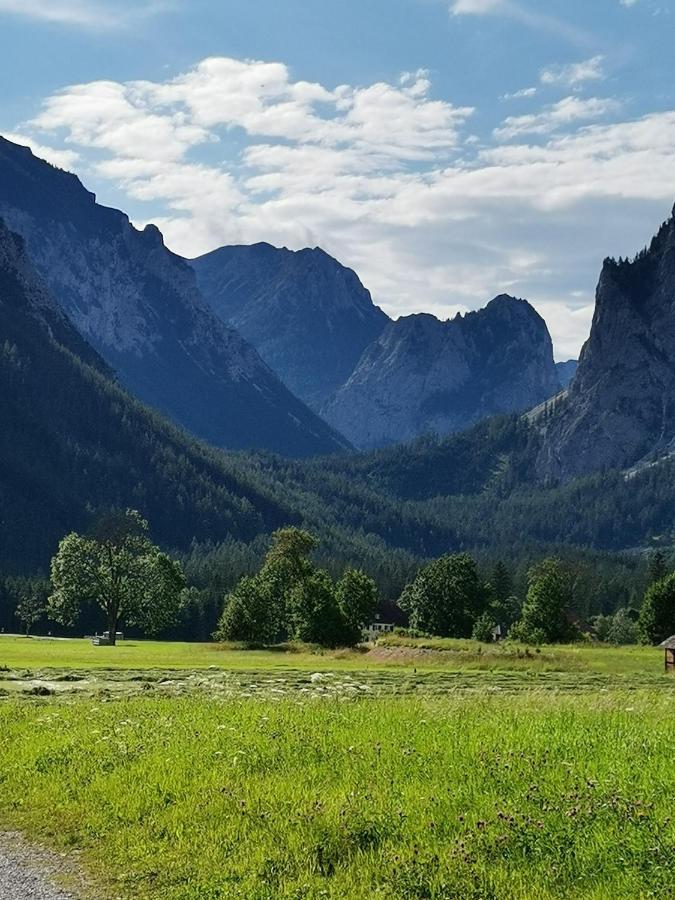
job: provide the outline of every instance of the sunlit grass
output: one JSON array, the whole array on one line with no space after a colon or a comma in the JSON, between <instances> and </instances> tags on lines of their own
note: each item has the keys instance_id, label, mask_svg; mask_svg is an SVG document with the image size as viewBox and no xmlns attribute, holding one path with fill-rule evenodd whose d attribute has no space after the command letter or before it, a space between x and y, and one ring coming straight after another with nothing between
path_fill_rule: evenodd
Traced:
<instances>
[{"instance_id":1,"label":"sunlit grass","mask_svg":"<svg viewBox=\"0 0 675 900\"><path fill-rule=\"evenodd\" d=\"M668 692L616 691L570 696L534 691L515 697L344 699L222 700L144 697L112 701L3 700L0 704L0 820L60 846L83 848L85 860L114 897L177 900L309 898L589 898L661 896L669 890L675 835L671 806L675 783L670 737L675 731L675 710Z\"/></svg>"},{"instance_id":2,"label":"sunlit grass","mask_svg":"<svg viewBox=\"0 0 675 900\"><path fill-rule=\"evenodd\" d=\"M89 640L65 640L0 636L0 665L13 669L73 668L78 669L193 669L215 667L232 670L291 669L310 670L359 670L372 667L432 669L520 670L586 672L622 675L642 673L657 676L662 672L663 662L660 650L648 647L617 647L584 643L562 646L527 647L509 642L484 645L474 641L434 638L415 639L392 636L382 639L375 649L367 652L346 649L334 651L302 646L286 646L270 650L248 650L225 644L148 641L122 641L115 647L94 647Z\"/></svg>"}]
</instances>

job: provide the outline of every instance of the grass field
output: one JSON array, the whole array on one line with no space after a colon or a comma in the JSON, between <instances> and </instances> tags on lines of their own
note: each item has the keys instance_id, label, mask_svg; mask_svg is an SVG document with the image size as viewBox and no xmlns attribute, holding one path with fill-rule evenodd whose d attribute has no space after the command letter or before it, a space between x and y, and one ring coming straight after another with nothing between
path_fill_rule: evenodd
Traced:
<instances>
[{"instance_id":1,"label":"grass field","mask_svg":"<svg viewBox=\"0 0 675 900\"><path fill-rule=\"evenodd\" d=\"M669 891L675 840L672 736L675 732L675 679L661 674L661 653L646 649L550 648L529 656L506 646L480 654L470 641L430 646L392 644L371 654L256 653L202 645L130 644L114 648L93 648L85 643L0 638L0 663L8 667L0 684L0 824L62 849L78 849L102 896L146 900L257 900L335 898L394 900L553 900L657 897Z\"/></svg>"},{"instance_id":2,"label":"grass field","mask_svg":"<svg viewBox=\"0 0 675 900\"><path fill-rule=\"evenodd\" d=\"M353 670L375 667L451 669L594 672L621 675L662 673L662 652L649 647L613 647L606 645L580 643L566 646L532 648L510 643L482 645L474 641L449 639L411 639L392 636L381 640L373 653L354 650L315 650L303 646L273 650L245 650L221 643L194 643L147 641L122 641L115 647L95 647L89 640L29 638L0 635L0 667L31 669L57 668L64 669L196 669L214 667L231 670L289 669L322 670L330 669Z\"/></svg>"}]
</instances>

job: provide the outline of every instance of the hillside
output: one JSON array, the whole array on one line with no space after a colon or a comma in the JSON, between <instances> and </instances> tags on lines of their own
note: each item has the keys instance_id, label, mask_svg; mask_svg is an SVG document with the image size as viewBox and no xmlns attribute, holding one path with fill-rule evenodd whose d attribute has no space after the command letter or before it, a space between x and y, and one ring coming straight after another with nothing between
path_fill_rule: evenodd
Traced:
<instances>
[{"instance_id":1,"label":"hillside","mask_svg":"<svg viewBox=\"0 0 675 900\"><path fill-rule=\"evenodd\" d=\"M108 368L67 320L28 261L23 241L0 223L0 540L0 571L27 571L46 564L60 537L70 529L86 527L95 509L131 505L141 508L151 521L156 538L168 545L186 545L191 537L221 540L234 531L245 540L297 517L240 473L229 470L224 458L197 444L134 400L111 379Z\"/></svg>"},{"instance_id":2,"label":"hillside","mask_svg":"<svg viewBox=\"0 0 675 900\"><path fill-rule=\"evenodd\" d=\"M32 262L81 335L98 351L132 393L196 435L218 446L233 448L262 448L299 457L347 449L348 443L302 403L277 378L250 344L212 312L199 293L192 268L166 248L156 226L137 231L122 212L101 206L74 175L62 171L33 156L30 150L0 138L0 212L10 228L23 236Z\"/></svg>"}]
</instances>

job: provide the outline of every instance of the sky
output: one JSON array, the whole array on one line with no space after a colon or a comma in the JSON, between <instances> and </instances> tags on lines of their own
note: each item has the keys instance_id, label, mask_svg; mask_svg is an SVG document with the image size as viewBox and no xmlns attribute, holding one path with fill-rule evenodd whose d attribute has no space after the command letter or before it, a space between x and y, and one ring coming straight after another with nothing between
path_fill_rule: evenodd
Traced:
<instances>
[{"instance_id":1,"label":"sky","mask_svg":"<svg viewBox=\"0 0 675 900\"><path fill-rule=\"evenodd\" d=\"M595 287L604 257L634 256L670 214L675 200L675 0L31 0L0 0L0 133L77 175L102 203L124 209L136 225L158 224L170 248L190 258L225 244L265 241L294 249L318 245L357 271L373 298L391 317L429 311L444 319L481 306L500 292L527 298L547 321L558 360L577 356L591 324Z\"/></svg>"}]
</instances>

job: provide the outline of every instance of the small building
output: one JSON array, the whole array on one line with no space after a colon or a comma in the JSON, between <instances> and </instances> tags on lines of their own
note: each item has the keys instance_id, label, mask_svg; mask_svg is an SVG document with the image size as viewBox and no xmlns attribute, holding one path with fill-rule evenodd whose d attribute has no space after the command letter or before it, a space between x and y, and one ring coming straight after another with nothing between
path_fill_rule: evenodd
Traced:
<instances>
[{"instance_id":1,"label":"small building","mask_svg":"<svg viewBox=\"0 0 675 900\"><path fill-rule=\"evenodd\" d=\"M501 641L505 638L506 634L506 630L501 624L497 624L492 631L492 641L496 643Z\"/></svg>"},{"instance_id":2,"label":"small building","mask_svg":"<svg viewBox=\"0 0 675 900\"><path fill-rule=\"evenodd\" d=\"M669 638L661 643L659 646L665 650L665 672L675 671L675 634Z\"/></svg>"},{"instance_id":3,"label":"small building","mask_svg":"<svg viewBox=\"0 0 675 900\"><path fill-rule=\"evenodd\" d=\"M375 621L371 623L363 629L362 635L365 642L371 642L377 640L377 638L385 634L392 633L396 627L395 623L381 622L379 614L376 614Z\"/></svg>"}]
</instances>

